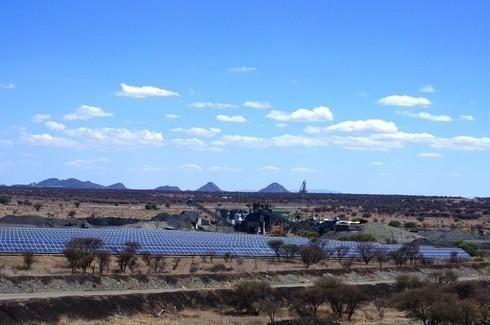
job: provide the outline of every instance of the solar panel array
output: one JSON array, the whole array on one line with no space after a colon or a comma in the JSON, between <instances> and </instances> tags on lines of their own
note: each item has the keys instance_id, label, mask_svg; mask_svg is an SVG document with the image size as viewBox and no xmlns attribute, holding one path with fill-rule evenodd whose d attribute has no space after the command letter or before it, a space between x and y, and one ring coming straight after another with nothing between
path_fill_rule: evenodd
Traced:
<instances>
[{"instance_id":1,"label":"solar panel array","mask_svg":"<svg viewBox=\"0 0 490 325\"><path fill-rule=\"evenodd\" d=\"M239 256L273 256L274 252L267 243L272 239L281 239L286 244L295 244L301 246L307 245L310 240L300 237L275 237L237 233L226 233L168 230L153 230L122 228L74 229L68 228L12 228L0 228L0 253L7 254L13 254L29 251L40 254L60 254L68 241L74 238L100 238L103 243L101 249L116 253L123 249L125 243L129 241L138 242L140 246L139 251L144 251L156 254L184 256L216 255L221 256L228 254ZM420 252L427 258L450 258L452 252L458 252L458 258L470 258L466 252L458 248L438 248L427 246L420 246ZM339 246L349 246L348 256L358 256L357 242L328 240L322 245L326 248L334 249ZM388 252L398 249L401 245L393 245L373 243L378 248L383 249Z\"/></svg>"}]
</instances>

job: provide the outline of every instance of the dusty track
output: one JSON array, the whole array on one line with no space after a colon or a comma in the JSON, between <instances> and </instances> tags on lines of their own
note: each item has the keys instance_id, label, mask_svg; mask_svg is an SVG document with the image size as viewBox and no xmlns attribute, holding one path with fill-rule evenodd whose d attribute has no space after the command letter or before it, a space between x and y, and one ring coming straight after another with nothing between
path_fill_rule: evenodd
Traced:
<instances>
[{"instance_id":1,"label":"dusty track","mask_svg":"<svg viewBox=\"0 0 490 325\"><path fill-rule=\"evenodd\" d=\"M130 290L93 291L62 291L44 292L26 293L0 294L0 301L14 301L36 299L44 299L70 297L88 297L136 295L143 294L155 294L181 292L228 290L234 289L229 286L216 286L218 287L197 288L182 288L160 289L146 289L140 290L136 289ZM344 281L348 284L367 286L372 286L380 284L391 284L395 282L394 280L382 280L378 281ZM311 286L311 282L308 283L304 282L302 283L298 283L276 284L270 285L274 288L299 288ZM459 281L490 281L490 274L489 276L467 277L462 277L457 280Z\"/></svg>"}]
</instances>

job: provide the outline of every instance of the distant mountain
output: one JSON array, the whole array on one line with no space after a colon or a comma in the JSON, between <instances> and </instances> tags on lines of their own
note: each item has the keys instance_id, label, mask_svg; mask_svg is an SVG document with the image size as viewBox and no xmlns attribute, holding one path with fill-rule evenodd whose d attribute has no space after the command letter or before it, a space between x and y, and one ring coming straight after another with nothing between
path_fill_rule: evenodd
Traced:
<instances>
[{"instance_id":1,"label":"distant mountain","mask_svg":"<svg viewBox=\"0 0 490 325\"><path fill-rule=\"evenodd\" d=\"M65 180L54 178L50 178L40 182L32 184L32 186L41 187L56 187L60 188L83 189L127 189L122 183L117 183L109 186L105 186L88 181L81 181L77 179L73 178L65 179Z\"/></svg>"},{"instance_id":2,"label":"distant mountain","mask_svg":"<svg viewBox=\"0 0 490 325\"><path fill-rule=\"evenodd\" d=\"M196 190L198 192L222 192L222 191L217 185L212 182L209 182L204 185Z\"/></svg>"},{"instance_id":3,"label":"distant mountain","mask_svg":"<svg viewBox=\"0 0 490 325\"><path fill-rule=\"evenodd\" d=\"M120 183L116 183L114 184L113 184L107 187L109 189L115 189L122 190L127 189L124 184Z\"/></svg>"},{"instance_id":4,"label":"distant mountain","mask_svg":"<svg viewBox=\"0 0 490 325\"><path fill-rule=\"evenodd\" d=\"M285 187L278 183L275 182L268 185L268 186L258 191L260 193L287 193L289 192Z\"/></svg>"},{"instance_id":5,"label":"distant mountain","mask_svg":"<svg viewBox=\"0 0 490 325\"><path fill-rule=\"evenodd\" d=\"M174 192L178 192L182 190L177 186L173 186L165 185L166 186L161 186L156 188L155 190L159 191Z\"/></svg>"}]
</instances>

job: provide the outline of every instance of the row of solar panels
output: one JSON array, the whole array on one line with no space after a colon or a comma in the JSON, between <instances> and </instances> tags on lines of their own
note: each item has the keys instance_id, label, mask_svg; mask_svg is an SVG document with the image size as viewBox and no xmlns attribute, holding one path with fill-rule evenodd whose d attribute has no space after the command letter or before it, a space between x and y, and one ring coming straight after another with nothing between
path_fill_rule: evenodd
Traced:
<instances>
[{"instance_id":1,"label":"row of solar panels","mask_svg":"<svg viewBox=\"0 0 490 325\"><path fill-rule=\"evenodd\" d=\"M124 247L125 243L129 241L138 242L140 246L139 251L146 251L157 254L187 256L208 255L220 255L231 254L239 256L274 256L274 251L269 247L268 242L276 237L235 233L225 233L167 230L154 230L119 228L79 229L51 228L0 228L0 253L8 254L21 253L27 251L42 254L60 254L64 250L66 242L74 238L99 238L103 241L102 249L115 253L121 251ZM460 259L470 258L464 250L457 248L439 248L428 246L420 246L420 252L425 258L434 259L449 259L455 252ZM323 248L333 250L340 246L349 247L346 256L359 256L358 242L328 240L321 244ZM301 246L308 245L310 240L300 237L280 237L285 244L295 244ZM402 245L373 243L377 249L381 249L387 252L399 249Z\"/></svg>"}]
</instances>

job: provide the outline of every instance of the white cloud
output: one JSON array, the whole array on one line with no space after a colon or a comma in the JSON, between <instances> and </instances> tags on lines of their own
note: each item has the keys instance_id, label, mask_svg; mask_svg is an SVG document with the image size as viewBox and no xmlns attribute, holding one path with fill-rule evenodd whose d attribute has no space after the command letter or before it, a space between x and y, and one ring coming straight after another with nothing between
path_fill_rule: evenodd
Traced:
<instances>
[{"instance_id":1,"label":"white cloud","mask_svg":"<svg viewBox=\"0 0 490 325\"><path fill-rule=\"evenodd\" d=\"M427 107L431 105L431 103L429 99L422 97L415 97L404 95L391 95L378 100L378 104L386 106L396 106L409 107L420 106Z\"/></svg>"},{"instance_id":2,"label":"white cloud","mask_svg":"<svg viewBox=\"0 0 490 325\"><path fill-rule=\"evenodd\" d=\"M102 167L100 166L110 162L110 160L106 158L97 158L99 159L85 160L81 159L77 159L66 162L66 165L71 167L78 168L97 169Z\"/></svg>"},{"instance_id":3,"label":"white cloud","mask_svg":"<svg viewBox=\"0 0 490 325\"><path fill-rule=\"evenodd\" d=\"M227 115L217 115L216 118L217 120L222 122L237 123L244 123L247 121L246 118L240 115L231 116Z\"/></svg>"},{"instance_id":4,"label":"white cloud","mask_svg":"<svg viewBox=\"0 0 490 325\"><path fill-rule=\"evenodd\" d=\"M433 159L434 158L438 158L442 157L442 155L438 153L430 152L421 152L423 153L419 153L418 156L424 158L429 158Z\"/></svg>"},{"instance_id":5,"label":"white cloud","mask_svg":"<svg viewBox=\"0 0 490 325\"><path fill-rule=\"evenodd\" d=\"M170 169L164 166L157 166L149 164L144 164L141 168L137 169L133 169L136 171L149 172L157 172L166 171Z\"/></svg>"},{"instance_id":6,"label":"white cloud","mask_svg":"<svg viewBox=\"0 0 490 325\"><path fill-rule=\"evenodd\" d=\"M452 177L459 178L463 176L461 173L454 171L450 173L451 178Z\"/></svg>"},{"instance_id":7,"label":"white cloud","mask_svg":"<svg viewBox=\"0 0 490 325\"><path fill-rule=\"evenodd\" d=\"M437 148L442 148L454 150L471 151L482 151L490 149L490 137L483 137L461 136L457 136L450 138L438 138L432 142L431 146Z\"/></svg>"},{"instance_id":8,"label":"white cloud","mask_svg":"<svg viewBox=\"0 0 490 325\"><path fill-rule=\"evenodd\" d=\"M265 102L259 101L245 101L242 105L242 106L251 108L260 109L271 109L272 107L272 106L269 102L263 101Z\"/></svg>"},{"instance_id":9,"label":"white cloud","mask_svg":"<svg viewBox=\"0 0 490 325\"><path fill-rule=\"evenodd\" d=\"M379 166L383 165L383 162L379 161L372 161L370 164L373 166Z\"/></svg>"},{"instance_id":10,"label":"white cloud","mask_svg":"<svg viewBox=\"0 0 490 325\"><path fill-rule=\"evenodd\" d=\"M292 135L284 134L286 135L277 136L270 138L270 145L277 147L305 147L309 148L314 147L328 146L329 144L326 139L314 137L310 137L299 135Z\"/></svg>"},{"instance_id":11,"label":"white cloud","mask_svg":"<svg viewBox=\"0 0 490 325\"><path fill-rule=\"evenodd\" d=\"M278 123L277 122L276 127L280 128L284 128L288 126L287 125L286 123Z\"/></svg>"},{"instance_id":12,"label":"white cloud","mask_svg":"<svg viewBox=\"0 0 490 325\"><path fill-rule=\"evenodd\" d=\"M410 117L422 119L437 122L452 122L453 120L454 119L450 116L446 115L434 115L430 113L426 112L423 112L415 113L404 111L400 111L402 112L397 112L399 113Z\"/></svg>"},{"instance_id":13,"label":"white cloud","mask_svg":"<svg viewBox=\"0 0 490 325\"><path fill-rule=\"evenodd\" d=\"M93 106L85 105L83 105L78 108L77 108L75 112L70 114L64 115L63 119L66 120L70 121L77 120L88 120L92 118L106 117L110 117L114 115L111 113L106 112L101 108Z\"/></svg>"},{"instance_id":14,"label":"white cloud","mask_svg":"<svg viewBox=\"0 0 490 325\"><path fill-rule=\"evenodd\" d=\"M428 84L423 86L419 89L419 92L426 93L434 93L436 90L432 85Z\"/></svg>"},{"instance_id":15,"label":"white cloud","mask_svg":"<svg viewBox=\"0 0 490 325\"><path fill-rule=\"evenodd\" d=\"M268 113L267 117L271 119L283 122L292 121L303 121L310 122L325 121L329 121L333 120L333 115L329 108L324 106L320 106L312 109L301 108L297 110L290 113L278 110L274 110Z\"/></svg>"},{"instance_id":16,"label":"white cloud","mask_svg":"<svg viewBox=\"0 0 490 325\"><path fill-rule=\"evenodd\" d=\"M131 130L124 128L89 128L81 127L83 128L71 129L67 129L63 132L68 136L76 138L88 144L103 145L130 146L149 145L158 146L163 145L164 139L163 135L161 133L149 130Z\"/></svg>"},{"instance_id":17,"label":"white cloud","mask_svg":"<svg viewBox=\"0 0 490 325\"><path fill-rule=\"evenodd\" d=\"M165 114L164 117L168 119L177 119L181 116L175 114L169 113L167 114Z\"/></svg>"},{"instance_id":18,"label":"white cloud","mask_svg":"<svg viewBox=\"0 0 490 325\"><path fill-rule=\"evenodd\" d=\"M5 83L0 83L0 89L13 89L15 88L15 84L11 83L3 84Z\"/></svg>"},{"instance_id":19,"label":"white cloud","mask_svg":"<svg viewBox=\"0 0 490 325\"><path fill-rule=\"evenodd\" d=\"M475 120L473 116L471 115L464 115L464 114L460 116L461 119L467 121L473 121Z\"/></svg>"},{"instance_id":20,"label":"white cloud","mask_svg":"<svg viewBox=\"0 0 490 325\"><path fill-rule=\"evenodd\" d=\"M219 128L207 128L193 127L191 128L186 129L180 128L176 128L169 130L172 132L182 132L190 136L201 137L213 137L222 132Z\"/></svg>"},{"instance_id":21,"label":"white cloud","mask_svg":"<svg viewBox=\"0 0 490 325\"><path fill-rule=\"evenodd\" d=\"M46 124L45 125L48 129L53 130L60 131L66 129L66 126L64 124L53 121L48 121L44 123Z\"/></svg>"},{"instance_id":22,"label":"white cloud","mask_svg":"<svg viewBox=\"0 0 490 325\"><path fill-rule=\"evenodd\" d=\"M236 72L243 73L256 71L256 69L255 67L245 66L237 66L239 67L234 67L226 69L230 72Z\"/></svg>"},{"instance_id":23,"label":"white cloud","mask_svg":"<svg viewBox=\"0 0 490 325\"><path fill-rule=\"evenodd\" d=\"M203 108L222 109L233 108L238 107L235 105L226 103L212 102L206 102L198 101L200 102L196 102L189 104L189 107L198 108Z\"/></svg>"},{"instance_id":24,"label":"white cloud","mask_svg":"<svg viewBox=\"0 0 490 325\"><path fill-rule=\"evenodd\" d=\"M188 164L185 164L181 166L180 167L180 168L185 169L193 170L197 171L201 171L203 169L200 165L191 163L186 163Z\"/></svg>"},{"instance_id":25,"label":"white cloud","mask_svg":"<svg viewBox=\"0 0 490 325\"><path fill-rule=\"evenodd\" d=\"M177 138L175 139L171 139L170 142L174 145L178 146L179 147L188 148L192 150L201 151L221 152L222 150L223 149L214 145L210 145L201 139L197 138L189 138L185 139L181 138Z\"/></svg>"},{"instance_id":26,"label":"white cloud","mask_svg":"<svg viewBox=\"0 0 490 325\"><path fill-rule=\"evenodd\" d=\"M399 131L395 123L382 120L378 119L367 119L369 120L346 121L330 126L325 129L328 131L351 132L363 132L386 133L395 133ZM310 132L317 130L315 129L309 129Z\"/></svg>"},{"instance_id":27,"label":"white cloud","mask_svg":"<svg viewBox=\"0 0 490 325\"><path fill-rule=\"evenodd\" d=\"M180 96L178 92L173 91L160 88L152 86L131 86L121 82L121 91L116 94L119 96L124 96L136 98L159 97Z\"/></svg>"},{"instance_id":28,"label":"white cloud","mask_svg":"<svg viewBox=\"0 0 490 325\"><path fill-rule=\"evenodd\" d=\"M213 171L218 172L222 171L227 172L240 172L241 170L241 169L233 167L223 166L213 166L207 169L210 171Z\"/></svg>"},{"instance_id":29,"label":"white cloud","mask_svg":"<svg viewBox=\"0 0 490 325\"><path fill-rule=\"evenodd\" d=\"M37 114L33 116L33 121L37 123L40 123L51 119L51 116L48 114Z\"/></svg>"},{"instance_id":30,"label":"white cloud","mask_svg":"<svg viewBox=\"0 0 490 325\"><path fill-rule=\"evenodd\" d=\"M22 141L27 143L31 145L48 146L60 147L69 148L76 148L79 144L74 140L62 137L56 137L46 133L42 134L26 134L22 136Z\"/></svg>"},{"instance_id":31,"label":"white cloud","mask_svg":"<svg viewBox=\"0 0 490 325\"><path fill-rule=\"evenodd\" d=\"M240 145L248 147L256 147L265 145L266 139L258 137L251 136L233 135L224 135L221 139L217 141L213 141L213 144L218 146L235 145Z\"/></svg>"},{"instance_id":32,"label":"white cloud","mask_svg":"<svg viewBox=\"0 0 490 325\"><path fill-rule=\"evenodd\" d=\"M295 167L291 169L292 174L293 173L315 173L319 171L317 170L305 167Z\"/></svg>"},{"instance_id":33,"label":"white cloud","mask_svg":"<svg viewBox=\"0 0 490 325\"><path fill-rule=\"evenodd\" d=\"M268 165L270 166L265 166L260 168L260 170L270 172L276 172L280 170L280 168L276 166L272 165Z\"/></svg>"},{"instance_id":34,"label":"white cloud","mask_svg":"<svg viewBox=\"0 0 490 325\"><path fill-rule=\"evenodd\" d=\"M319 134L323 132L321 131L325 129L324 128L313 126L307 126L306 128L305 126L304 132L308 134Z\"/></svg>"}]
</instances>

